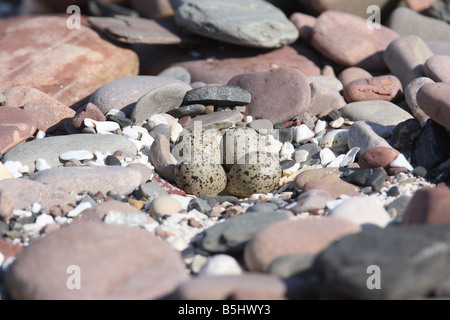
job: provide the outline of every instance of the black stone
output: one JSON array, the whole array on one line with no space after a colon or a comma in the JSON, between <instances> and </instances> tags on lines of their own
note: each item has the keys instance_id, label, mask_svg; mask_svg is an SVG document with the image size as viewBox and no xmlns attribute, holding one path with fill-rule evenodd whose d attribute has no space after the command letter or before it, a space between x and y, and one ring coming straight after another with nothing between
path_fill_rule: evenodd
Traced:
<instances>
[{"instance_id":1,"label":"black stone","mask_svg":"<svg viewBox=\"0 0 450 320\"><path fill-rule=\"evenodd\" d=\"M417 299L425 297L438 288L450 275L450 226L446 225L424 225L426 226L403 227L396 227L367 230L341 238L333 243L318 256L313 265L312 269L318 280L317 285L322 299L361 299L394 300ZM380 277L380 288L369 290L368 284L373 282L377 272ZM368 268L371 266L378 267L378 272Z\"/></svg>"},{"instance_id":2,"label":"black stone","mask_svg":"<svg viewBox=\"0 0 450 320\"><path fill-rule=\"evenodd\" d=\"M275 124L274 127L275 131L277 134L276 138L281 142L283 143L287 142L292 143L293 139L293 131L292 127L289 127L287 128L280 124Z\"/></svg>"},{"instance_id":3,"label":"black stone","mask_svg":"<svg viewBox=\"0 0 450 320\"><path fill-rule=\"evenodd\" d=\"M400 151L406 148L410 148L415 139L417 139L420 135L422 127L421 128L420 122L415 119L409 119L400 123L394 128L392 136L390 142L392 146L396 149Z\"/></svg>"},{"instance_id":4,"label":"black stone","mask_svg":"<svg viewBox=\"0 0 450 320\"><path fill-rule=\"evenodd\" d=\"M248 91L236 86L206 86L194 89L187 92L184 98L184 104L188 105L193 104L214 105L216 107L224 107L243 106L249 104L251 101L251 95Z\"/></svg>"},{"instance_id":5,"label":"black stone","mask_svg":"<svg viewBox=\"0 0 450 320\"><path fill-rule=\"evenodd\" d=\"M379 192L384 184L386 180L388 175L386 171L382 168L376 168L372 169L363 169L347 170L342 174L342 178L348 182L356 185L362 187L371 187L373 191Z\"/></svg>"},{"instance_id":6,"label":"black stone","mask_svg":"<svg viewBox=\"0 0 450 320\"><path fill-rule=\"evenodd\" d=\"M129 118L113 115L108 115L107 118L108 121L112 121L118 123L120 127L120 128L124 129L123 128L128 126L132 126L133 124L132 120L128 119Z\"/></svg>"},{"instance_id":7,"label":"black stone","mask_svg":"<svg viewBox=\"0 0 450 320\"><path fill-rule=\"evenodd\" d=\"M388 195L392 197L395 197L399 195L400 194L399 190L397 186L395 186L391 187L387 192L387 196Z\"/></svg>"},{"instance_id":8,"label":"black stone","mask_svg":"<svg viewBox=\"0 0 450 320\"><path fill-rule=\"evenodd\" d=\"M205 111L205 106L201 104L194 104L190 105L181 106L178 108L167 112L171 115L176 118L181 118L187 116L194 117L198 115L203 114Z\"/></svg>"},{"instance_id":9,"label":"black stone","mask_svg":"<svg viewBox=\"0 0 450 320\"><path fill-rule=\"evenodd\" d=\"M188 207L188 209L189 211L195 209L200 212L203 213L208 213L212 210L212 206L207 202L209 201L199 198L194 198L189 202Z\"/></svg>"},{"instance_id":10,"label":"black stone","mask_svg":"<svg viewBox=\"0 0 450 320\"><path fill-rule=\"evenodd\" d=\"M429 119L424 126L420 135L416 142L413 150L412 159L414 165L423 166L427 171L438 166L450 158L450 138L445 129L441 126L430 119Z\"/></svg>"},{"instance_id":11,"label":"black stone","mask_svg":"<svg viewBox=\"0 0 450 320\"><path fill-rule=\"evenodd\" d=\"M112 155L108 155L105 159L105 164L109 166L121 166L122 164L120 160L116 157Z\"/></svg>"},{"instance_id":12,"label":"black stone","mask_svg":"<svg viewBox=\"0 0 450 320\"><path fill-rule=\"evenodd\" d=\"M322 120L329 122L335 121L336 120L342 116L340 111L336 109L331 110L326 116L321 119Z\"/></svg>"}]
</instances>

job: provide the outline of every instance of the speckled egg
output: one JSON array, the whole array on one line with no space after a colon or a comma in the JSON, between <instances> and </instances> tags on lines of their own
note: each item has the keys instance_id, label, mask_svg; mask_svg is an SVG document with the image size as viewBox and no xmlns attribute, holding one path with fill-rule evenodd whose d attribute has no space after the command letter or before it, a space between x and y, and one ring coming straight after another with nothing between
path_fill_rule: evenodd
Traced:
<instances>
[{"instance_id":1,"label":"speckled egg","mask_svg":"<svg viewBox=\"0 0 450 320\"><path fill-rule=\"evenodd\" d=\"M248 197L256 193L266 193L270 192L277 186L282 174L279 159L275 156L269 153L257 152L246 154L245 159L239 159L237 164L234 165L230 171L228 177L227 191L232 194L239 197Z\"/></svg>"},{"instance_id":2,"label":"speckled egg","mask_svg":"<svg viewBox=\"0 0 450 320\"><path fill-rule=\"evenodd\" d=\"M176 184L187 193L197 196L201 194L208 196L216 195L225 189L227 182L227 177L224 168L219 164L211 164L205 163L193 164L189 164L182 162L176 166L174 171Z\"/></svg>"},{"instance_id":3,"label":"speckled egg","mask_svg":"<svg viewBox=\"0 0 450 320\"><path fill-rule=\"evenodd\" d=\"M229 170L237 163L237 159L243 157L247 154L251 152L255 152L259 151L259 142L263 143L264 141L259 139L260 135L253 129L249 127L236 127L227 130L223 136L221 143L222 156L222 160L225 167Z\"/></svg>"},{"instance_id":4,"label":"speckled egg","mask_svg":"<svg viewBox=\"0 0 450 320\"><path fill-rule=\"evenodd\" d=\"M187 163L200 164L198 163L221 164L221 152L219 142L218 142L221 138L221 134L219 130L210 129L208 130L193 128L194 129L183 130L172 152L172 153L178 161L178 163L184 162Z\"/></svg>"}]
</instances>

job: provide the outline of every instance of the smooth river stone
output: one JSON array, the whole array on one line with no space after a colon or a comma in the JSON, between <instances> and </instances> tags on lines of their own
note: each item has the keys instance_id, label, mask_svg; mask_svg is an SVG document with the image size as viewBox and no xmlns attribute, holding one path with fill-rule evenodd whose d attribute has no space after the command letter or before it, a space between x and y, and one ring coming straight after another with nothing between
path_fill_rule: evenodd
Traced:
<instances>
[{"instance_id":1,"label":"smooth river stone","mask_svg":"<svg viewBox=\"0 0 450 320\"><path fill-rule=\"evenodd\" d=\"M132 77L127 77L115 80L101 87L95 92L91 96L89 101L95 105L105 114L112 109L122 110L128 116L130 115L137 102L147 93L157 88L171 84L179 84L187 90L192 89L191 86L182 81L169 78L153 76L136 76Z\"/></svg>"},{"instance_id":2,"label":"smooth river stone","mask_svg":"<svg viewBox=\"0 0 450 320\"><path fill-rule=\"evenodd\" d=\"M413 118L412 115L391 102L379 100L380 101L362 101L350 103L341 109L342 116L354 121L370 121L386 126L395 126L401 122Z\"/></svg>"},{"instance_id":3,"label":"smooth river stone","mask_svg":"<svg viewBox=\"0 0 450 320\"><path fill-rule=\"evenodd\" d=\"M8 151L12 148L27 140L29 138L37 131L37 120L28 112L18 108L12 107L0 106L0 153L2 154Z\"/></svg>"},{"instance_id":4,"label":"smooth river stone","mask_svg":"<svg viewBox=\"0 0 450 320\"><path fill-rule=\"evenodd\" d=\"M390 75L382 76L364 79L355 80L345 86L343 94L347 102L378 100L391 101L397 101L401 99L403 95L403 89L401 83L397 77Z\"/></svg>"},{"instance_id":5,"label":"smooth river stone","mask_svg":"<svg viewBox=\"0 0 450 320\"><path fill-rule=\"evenodd\" d=\"M134 144L127 138L123 136L115 135L75 134L71 135L50 137L42 139L36 139L15 147L9 151L3 156L2 161L20 161L23 166L29 166L29 173L33 173L35 169L35 161L38 159L44 159L52 167L56 167L60 165L59 155L65 152L73 150L86 150L92 153L98 151L104 154L108 152L112 154L117 151L124 151L132 154L136 154L137 150Z\"/></svg>"},{"instance_id":6,"label":"smooth river stone","mask_svg":"<svg viewBox=\"0 0 450 320\"><path fill-rule=\"evenodd\" d=\"M239 0L217 0L213 2L198 0L181 0L175 2L175 21L180 27L193 33L221 41L239 45L264 48L275 48L295 42L300 34L294 24L290 22L282 11L268 2L259 0L249 0L244 3Z\"/></svg>"},{"instance_id":7,"label":"smooth river stone","mask_svg":"<svg viewBox=\"0 0 450 320\"><path fill-rule=\"evenodd\" d=\"M450 82L450 56L435 55L427 60L424 66L424 73L430 78L437 82Z\"/></svg>"},{"instance_id":8,"label":"smooth river stone","mask_svg":"<svg viewBox=\"0 0 450 320\"><path fill-rule=\"evenodd\" d=\"M423 66L427 60L433 56L433 54L424 41L420 37L412 35L406 35L391 42L385 51L383 57L386 64L392 73L394 75L402 82L403 88L406 88L410 82L417 78L425 76L423 69Z\"/></svg>"},{"instance_id":9,"label":"smooth river stone","mask_svg":"<svg viewBox=\"0 0 450 320\"><path fill-rule=\"evenodd\" d=\"M142 176L139 171L124 167L109 166L103 167L63 167L53 168L37 172L30 176L30 179L50 186L56 189L60 188L68 192L80 193L83 191L90 191L93 193L101 192L105 195L109 190L119 195L127 195L134 191L140 184Z\"/></svg>"},{"instance_id":10,"label":"smooth river stone","mask_svg":"<svg viewBox=\"0 0 450 320\"><path fill-rule=\"evenodd\" d=\"M399 35L393 31L383 26L379 29L369 29L367 26L367 20L357 16L347 13L335 11L327 11L318 16L315 26L312 41L312 46L329 59L344 66L353 67L360 67L369 71L381 71L387 69L383 59L383 52L393 40L397 39Z\"/></svg>"},{"instance_id":11,"label":"smooth river stone","mask_svg":"<svg viewBox=\"0 0 450 320\"><path fill-rule=\"evenodd\" d=\"M236 76L229 81L227 85L236 85L250 92L253 100L246 107L245 115L250 115L255 119L268 119L274 124L280 124L302 115L306 112L311 100L311 91L307 79L303 73L297 69L285 67L278 68L263 72L247 73Z\"/></svg>"},{"instance_id":12,"label":"smooth river stone","mask_svg":"<svg viewBox=\"0 0 450 320\"><path fill-rule=\"evenodd\" d=\"M422 110L428 115L429 115L431 119L447 129L450 130L450 83L432 83L423 85L417 94L417 101Z\"/></svg>"},{"instance_id":13,"label":"smooth river stone","mask_svg":"<svg viewBox=\"0 0 450 320\"><path fill-rule=\"evenodd\" d=\"M423 126L430 117L422 110L417 101L417 94L421 87L426 84L433 83L435 82L431 79L426 77L421 77L414 80L406 87L405 92L405 99L411 112L418 121L419 121Z\"/></svg>"}]
</instances>

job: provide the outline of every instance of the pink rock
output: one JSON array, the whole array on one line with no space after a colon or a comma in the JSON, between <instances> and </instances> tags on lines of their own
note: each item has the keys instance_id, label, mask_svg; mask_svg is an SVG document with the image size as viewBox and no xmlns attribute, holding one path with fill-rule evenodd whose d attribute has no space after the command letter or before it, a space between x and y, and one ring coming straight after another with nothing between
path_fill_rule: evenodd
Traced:
<instances>
[{"instance_id":1,"label":"pink rock","mask_svg":"<svg viewBox=\"0 0 450 320\"><path fill-rule=\"evenodd\" d=\"M179 253L166 242L159 239L146 230L122 225L111 225L93 222L81 222L72 224L55 231L28 247L16 259L5 275L5 281L12 299L61 300L132 300L139 299L148 300L160 298L170 293L183 282L190 279ZM39 277L34 273L39 269ZM81 289L76 289L79 283Z\"/></svg>"},{"instance_id":2,"label":"pink rock","mask_svg":"<svg viewBox=\"0 0 450 320\"><path fill-rule=\"evenodd\" d=\"M383 52L393 40L397 39L399 35L393 31L383 26L379 29L369 29L367 26L367 20L357 16L343 12L331 11L325 11L317 19L312 40L312 46L329 59L344 66L356 66L371 71L377 71L386 70L386 65L383 59Z\"/></svg>"},{"instance_id":3,"label":"pink rock","mask_svg":"<svg viewBox=\"0 0 450 320\"><path fill-rule=\"evenodd\" d=\"M391 147L376 147L367 151L362 154L359 160L360 169L377 168L381 167L387 169L388 169L391 162L396 159L400 152Z\"/></svg>"},{"instance_id":4,"label":"pink rock","mask_svg":"<svg viewBox=\"0 0 450 320\"><path fill-rule=\"evenodd\" d=\"M0 239L0 252L3 256L5 260L9 258L10 257L14 257L18 255L23 249L23 246L21 245L15 245L2 239Z\"/></svg>"},{"instance_id":5,"label":"pink rock","mask_svg":"<svg viewBox=\"0 0 450 320\"><path fill-rule=\"evenodd\" d=\"M250 92L252 96L251 103L247 105L245 115L250 115L255 119L268 119L274 124L280 124L302 115L306 113L311 100L311 91L307 80L303 73L293 68L284 67L263 72L247 73L239 75L231 79L227 84L238 86Z\"/></svg>"},{"instance_id":6,"label":"pink rock","mask_svg":"<svg viewBox=\"0 0 450 320\"><path fill-rule=\"evenodd\" d=\"M372 78L372 75L367 71L361 68L357 67L351 67L344 69L339 75L339 79L342 83L344 87L348 85L350 83L355 80L364 79L368 79Z\"/></svg>"},{"instance_id":7,"label":"pink rock","mask_svg":"<svg viewBox=\"0 0 450 320\"><path fill-rule=\"evenodd\" d=\"M437 82L450 82L450 56L435 55L427 60L424 66L424 72L426 76L432 79Z\"/></svg>"},{"instance_id":8,"label":"pink rock","mask_svg":"<svg viewBox=\"0 0 450 320\"><path fill-rule=\"evenodd\" d=\"M347 102L366 101L374 100L397 101L403 96L403 92L402 85L399 79L391 75L384 76L381 76L370 78L355 80L351 82L344 87L343 95Z\"/></svg>"},{"instance_id":9,"label":"pink rock","mask_svg":"<svg viewBox=\"0 0 450 320\"><path fill-rule=\"evenodd\" d=\"M89 95L102 85L118 78L137 74L139 62L136 53L129 49L120 48L101 38L98 33L83 25L79 30L67 28L67 17L55 16L31 16L26 18L9 21L10 25L3 32L0 38L0 45L3 49L3 54L0 60L0 87L5 89L17 86L28 86L41 90L69 107Z\"/></svg>"},{"instance_id":10,"label":"pink rock","mask_svg":"<svg viewBox=\"0 0 450 320\"><path fill-rule=\"evenodd\" d=\"M57 189L32 180L20 178L8 179L0 181L0 218L6 221L12 217L12 210L17 209L22 210L36 202L40 204L43 209L48 209L54 206L60 206L70 204L76 204L76 200L74 196L62 190Z\"/></svg>"},{"instance_id":11,"label":"pink rock","mask_svg":"<svg viewBox=\"0 0 450 320\"><path fill-rule=\"evenodd\" d=\"M421 87L417 94L417 101L421 109L433 120L447 129L450 129L450 83L429 83L431 84L426 84Z\"/></svg>"},{"instance_id":12,"label":"pink rock","mask_svg":"<svg viewBox=\"0 0 450 320\"><path fill-rule=\"evenodd\" d=\"M56 131L64 126L64 121L71 118L75 115L75 111L69 108L64 106L64 108L58 109L50 105L43 103L26 103L23 109L33 115L36 119L38 123L37 129L44 132L49 133Z\"/></svg>"},{"instance_id":13,"label":"pink rock","mask_svg":"<svg viewBox=\"0 0 450 320\"><path fill-rule=\"evenodd\" d=\"M150 150L150 159L152 164L155 168L158 173L165 179L171 181L175 181L174 171L177 161L171 153L170 148L170 143L168 139L163 135L159 135L154 141Z\"/></svg>"},{"instance_id":14,"label":"pink rock","mask_svg":"<svg viewBox=\"0 0 450 320\"><path fill-rule=\"evenodd\" d=\"M320 68L311 60L297 51L293 46L283 46L282 48L269 51L257 51L253 55L241 57L230 57L218 58L211 60L200 60L178 63L175 64L184 67L189 71L192 77L192 82L200 81L206 83L216 83L224 86L230 79L239 74L257 72L261 72L280 67L291 67L299 70L307 76L315 76L321 74Z\"/></svg>"},{"instance_id":15,"label":"pink rock","mask_svg":"<svg viewBox=\"0 0 450 320\"><path fill-rule=\"evenodd\" d=\"M313 34L313 30L316 22L316 18L313 16L302 13L296 12L290 16L290 21L298 28L299 32L299 38L304 41L308 43L310 43L312 39Z\"/></svg>"},{"instance_id":16,"label":"pink rock","mask_svg":"<svg viewBox=\"0 0 450 320\"><path fill-rule=\"evenodd\" d=\"M244 257L246 265L251 271L258 272L265 272L272 261L281 256L291 254L314 253L318 253L324 249L334 241L346 235L359 232L362 229L358 225L343 219L330 217L320 218L311 218L295 220L287 220L274 223L264 228L256 234L247 244L244 251Z\"/></svg>"},{"instance_id":17,"label":"pink rock","mask_svg":"<svg viewBox=\"0 0 450 320\"><path fill-rule=\"evenodd\" d=\"M439 185L435 188L424 188L417 191L409 204L402 221L402 224L406 225L419 224L450 224L450 189L444 185Z\"/></svg>"},{"instance_id":18,"label":"pink rock","mask_svg":"<svg viewBox=\"0 0 450 320\"><path fill-rule=\"evenodd\" d=\"M167 193L172 194L184 196L186 195L186 192L184 190L180 189L161 178L159 177L153 177L152 181L154 181L162 186L167 192Z\"/></svg>"},{"instance_id":19,"label":"pink rock","mask_svg":"<svg viewBox=\"0 0 450 320\"><path fill-rule=\"evenodd\" d=\"M72 127L77 130L81 130L84 126L84 119L88 118L92 119L96 121L106 121L106 117L100 109L92 103L88 103L88 104L81 108L77 110L77 113L71 123Z\"/></svg>"},{"instance_id":20,"label":"pink rock","mask_svg":"<svg viewBox=\"0 0 450 320\"><path fill-rule=\"evenodd\" d=\"M9 150L25 141L35 133L38 125L34 116L28 112L21 109L12 107L0 106L0 152L3 154Z\"/></svg>"}]
</instances>

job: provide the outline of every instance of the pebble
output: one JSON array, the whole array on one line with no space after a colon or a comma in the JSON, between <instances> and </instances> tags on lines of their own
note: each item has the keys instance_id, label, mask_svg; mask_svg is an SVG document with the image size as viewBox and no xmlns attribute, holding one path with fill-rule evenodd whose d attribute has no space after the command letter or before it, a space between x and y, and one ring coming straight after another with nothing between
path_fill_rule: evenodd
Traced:
<instances>
[{"instance_id":1,"label":"pebble","mask_svg":"<svg viewBox=\"0 0 450 320\"><path fill-rule=\"evenodd\" d=\"M358 163L359 163L360 168L364 169L371 168L379 168L379 167L383 168L388 169L391 163L396 160L400 153L396 149L389 147L379 146L381 147L376 147L369 150L361 154L360 158Z\"/></svg>"},{"instance_id":2,"label":"pebble","mask_svg":"<svg viewBox=\"0 0 450 320\"><path fill-rule=\"evenodd\" d=\"M376 226L383 228L391 221L391 218L380 202L372 198L352 197L335 208L328 213L329 216L348 220L356 224L361 226L361 228L369 228Z\"/></svg>"},{"instance_id":3,"label":"pebble","mask_svg":"<svg viewBox=\"0 0 450 320\"><path fill-rule=\"evenodd\" d=\"M321 163L324 167L326 166L336 159L336 155L330 149L326 148L325 148L320 151L320 157Z\"/></svg>"},{"instance_id":4,"label":"pebble","mask_svg":"<svg viewBox=\"0 0 450 320\"><path fill-rule=\"evenodd\" d=\"M184 266L179 254L165 242L144 230L117 225L94 223L78 223L54 231L16 260L13 266L7 270L6 280L12 299L22 297L26 299L88 299L92 297L107 299L155 299L171 292L182 282L186 281L189 277L184 271ZM82 269L83 280L96 279L95 281L86 281L81 283L83 290L67 290L67 271L73 273ZM30 267L40 269L42 277L30 277ZM116 266L107 273L103 272L105 264ZM66 267L59 271L61 263ZM45 253L52 252L50 259ZM137 283L141 289L136 291ZM76 286L76 281L69 284ZM98 277L99 271L103 276ZM73 261L78 262L75 266Z\"/></svg>"},{"instance_id":5,"label":"pebble","mask_svg":"<svg viewBox=\"0 0 450 320\"><path fill-rule=\"evenodd\" d=\"M96 121L106 121L107 119L105 115L103 113L98 107L91 103L89 103L77 110L77 112L74 118L72 119L71 124L74 129L79 130L83 129L84 125L84 120L87 118L92 119Z\"/></svg>"},{"instance_id":6,"label":"pebble","mask_svg":"<svg viewBox=\"0 0 450 320\"><path fill-rule=\"evenodd\" d=\"M173 66L161 71L158 75L158 77L166 77L182 81L188 84L192 83L191 82L191 75L187 69L183 67L179 66Z\"/></svg>"},{"instance_id":7,"label":"pebble","mask_svg":"<svg viewBox=\"0 0 450 320\"><path fill-rule=\"evenodd\" d=\"M82 161L85 160L90 160L94 158L94 155L90 152L86 150L72 150L63 153L59 155L60 160L65 161L73 160L74 159Z\"/></svg>"},{"instance_id":8,"label":"pebble","mask_svg":"<svg viewBox=\"0 0 450 320\"><path fill-rule=\"evenodd\" d=\"M49 169L37 172L30 176L31 180L42 183L59 190L59 188L68 192L79 193L86 190L90 191L94 193L101 192L105 194L110 191L120 195L127 195L134 191L140 184L141 180L141 175L138 171L123 167L111 167L106 166L102 167L62 167Z\"/></svg>"},{"instance_id":9,"label":"pebble","mask_svg":"<svg viewBox=\"0 0 450 320\"><path fill-rule=\"evenodd\" d=\"M433 54L424 41L419 36L411 35L405 35L390 43L383 55L385 62L391 72L395 76L401 81L403 88L406 88L414 79L425 76L423 70L423 66L428 59L433 56Z\"/></svg>"},{"instance_id":10,"label":"pebble","mask_svg":"<svg viewBox=\"0 0 450 320\"><path fill-rule=\"evenodd\" d=\"M304 192L298 197L296 199L296 205L289 209L295 213L317 211L325 208L327 202L332 200L332 197L327 191L318 189L311 189L311 190Z\"/></svg>"},{"instance_id":11,"label":"pebble","mask_svg":"<svg viewBox=\"0 0 450 320\"><path fill-rule=\"evenodd\" d=\"M416 119L417 119L423 126L430 117L422 110L417 101L417 94L421 87L426 84L435 82L429 78L425 77L419 77L409 83L405 90L405 99L407 103L409 108Z\"/></svg>"},{"instance_id":12,"label":"pebble","mask_svg":"<svg viewBox=\"0 0 450 320\"><path fill-rule=\"evenodd\" d=\"M448 99L449 93L450 83L429 83L422 86L417 93L417 102L421 109L435 121L444 127L450 130L450 115L449 117L450 104Z\"/></svg>"},{"instance_id":13,"label":"pebble","mask_svg":"<svg viewBox=\"0 0 450 320\"><path fill-rule=\"evenodd\" d=\"M179 2L175 9L175 21L181 27L194 33L207 37L234 44L253 47L268 48L275 48L295 42L300 34L297 29L288 19L282 11L269 3L259 0L250 0L245 7L238 0L226 1L221 0L211 4L196 0L184 0Z\"/></svg>"},{"instance_id":14,"label":"pebble","mask_svg":"<svg viewBox=\"0 0 450 320\"><path fill-rule=\"evenodd\" d=\"M0 152L3 154L30 138L36 132L38 124L35 118L28 112L18 108L2 106L0 109Z\"/></svg>"},{"instance_id":15,"label":"pebble","mask_svg":"<svg viewBox=\"0 0 450 320\"><path fill-rule=\"evenodd\" d=\"M201 114L205 113L205 106L201 104L190 104L188 105L184 105L177 108L169 111L168 113L175 117L180 119L181 118L189 116L190 117L194 117Z\"/></svg>"},{"instance_id":16,"label":"pebble","mask_svg":"<svg viewBox=\"0 0 450 320\"><path fill-rule=\"evenodd\" d=\"M169 196L164 196L166 197L159 197L153 200L150 204L149 211L155 214L164 215L171 215L180 211L181 211L182 207L179 201L174 198Z\"/></svg>"},{"instance_id":17,"label":"pebble","mask_svg":"<svg viewBox=\"0 0 450 320\"><path fill-rule=\"evenodd\" d=\"M313 32L314 26L316 22L316 18L313 16L299 12L294 12L289 18L292 23L296 26L299 31L299 38L304 41L308 43L310 43L313 35Z\"/></svg>"},{"instance_id":18,"label":"pebble","mask_svg":"<svg viewBox=\"0 0 450 320\"><path fill-rule=\"evenodd\" d=\"M177 161L170 151L170 143L166 136L160 134L156 138L151 147L150 152L150 159L152 164L157 172L165 179L171 181L175 181L175 176L174 172Z\"/></svg>"},{"instance_id":19,"label":"pebble","mask_svg":"<svg viewBox=\"0 0 450 320\"><path fill-rule=\"evenodd\" d=\"M390 147L389 143L384 139L376 133L378 125L369 121L355 121L349 130L348 139L348 147L351 149L356 148L354 147L360 148L360 154L363 154L369 150L378 147Z\"/></svg>"},{"instance_id":20,"label":"pebble","mask_svg":"<svg viewBox=\"0 0 450 320\"><path fill-rule=\"evenodd\" d=\"M197 124L195 123L201 124L202 128L206 130L211 129L226 129L231 127L242 120L242 114L238 111L233 110L231 111L221 111L208 114L200 115L192 119L190 123L185 127L186 129L193 128Z\"/></svg>"},{"instance_id":21,"label":"pebble","mask_svg":"<svg viewBox=\"0 0 450 320\"><path fill-rule=\"evenodd\" d=\"M450 189L444 185L434 188L424 188L416 192L408 205L403 217L402 224L405 225L432 224L447 224L449 220L448 208L449 202Z\"/></svg>"},{"instance_id":22,"label":"pebble","mask_svg":"<svg viewBox=\"0 0 450 320\"><path fill-rule=\"evenodd\" d=\"M243 106L249 104L251 101L251 94L247 91L238 87L232 86L206 86L194 89L187 92L184 98L184 104L194 104L213 105L216 107L220 107L227 106L225 107Z\"/></svg>"},{"instance_id":23,"label":"pebble","mask_svg":"<svg viewBox=\"0 0 450 320\"><path fill-rule=\"evenodd\" d=\"M135 76L131 77L125 77L112 81L97 89L90 97L89 101L95 105L106 115L111 109L116 109L124 112L126 116L130 116L137 102L147 93L157 88L172 84L178 84L187 90L191 90L191 86L182 81L168 78L153 76Z\"/></svg>"},{"instance_id":24,"label":"pebble","mask_svg":"<svg viewBox=\"0 0 450 320\"><path fill-rule=\"evenodd\" d=\"M398 78L391 75L381 76L363 79L358 79L351 82L344 87L343 94L347 102L366 101L374 100L397 101L403 97L403 90L402 85Z\"/></svg>"},{"instance_id":25,"label":"pebble","mask_svg":"<svg viewBox=\"0 0 450 320\"><path fill-rule=\"evenodd\" d=\"M311 91L306 76L300 71L296 69L288 67L282 67L263 72L246 73L235 76L228 83L228 85L234 85L246 90L251 94L252 100L246 107L245 115L250 115L255 119L268 119L274 124L279 124L290 120L305 112L311 100Z\"/></svg>"},{"instance_id":26,"label":"pebble","mask_svg":"<svg viewBox=\"0 0 450 320\"><path fill-rule=\"evenodd\" d=\"M335 109L339 110L346 105L344 98L341 95L339 91L327 84L320 81L314 81L310 83L311 95L311 101L308 107L308 111L311 116L316 116L320 118L325 116L331 111Z\"/></svg>"},{"instance_id":27,"label":"pebble","mask_svg":"<svg viewBox=\"0 0 450 320\"><path fill-rule=\"evenodd\" d=\"M135 196L139 199L143 200L147 200L151 201L159 197L168 195L168 192L158 183L154 181L151 181L144 184L139 185L138 189L134 192Z\"/></svg>"},{"instance_id":28,"label":"pebble","mask_svg":"<svg viewBox=\"0 0 450 320\"><path fill-rule=\"evenodd\" d=\"M338 174L331 173L317 180L310 181L305 184L302 191L308 191L314 189L318 189L323 190L329 193L333 199L337 199L343 195L354 196L358 196L360 193L360 189L352 184L346 182L339 178Z\"/></svg>"},{"instance_id":29,"label":"pebble","mask_svg":"<svg viewBox=\"0 0 450 320\"><path fill-rule=\"evenodd\" d=\"M362 169L350 170L343 173L343 179L346 181L361 187L371 187L374 191L378 192L382 189L387 178L387 172L382 168L376 168L372 169Z\"/></svg>"},{"instance_id":30,"label":"pebble","mask_svg":"<svg viewBox=\"0 0 450 320\"><path fill-rule=\"evenodd\" d=\"M370 121L386 126L395 126L399 123L409 119L413 118L411 114L407 112L392 102L380 100L376 100L372 101L361 101L349 103L341 109L342 116L354 121Z\"/></svg>"},{"instance_id":31,"label":"pebble","mask_svg":"<svg viewBox=\"0 0 450 320\"><path fill-rule=\"evenodd\" d=\"M245 245L244 256L245 262L249 269L254 272L266 272L269 266L275 259L288 254L300 254L317 253L323 250L334 241L345 235L360 232L360 227L352 222L338 218L326 217L328 218L312 218L282 221L274 223L256 233L250 241Z\"/></svg>"},{"instance_id":32,"label":"pebble","mask_svg":"<svg viewBox=\"0 0 450 320\"><path fill-rule=\"evenodd\" d=\"M425 62L424 67L424 72L426 76L437 82L450 82L450 75L449 77L450 69L450 57L441 55L434 55Z\"/></svg>"},{"instance_id":33,"label":"pebble","mask_svg":"<svg viewBox=\"0 0 450 320\"><path fill-rule=\"evenodd\" d=\"M367 28L367 20L363 18L347 13L335 11L324 11L317 19L315 25L311 43L313 47L329 59L344 66L351 67L360 67L370 71L380 71L386 68L383 62L383 53L390 43L399 37L397 33L383 26L378 29L373 29Z\"/></svg>"},{"instance_id":34,"label":"pebble","mask_svg":"<svg viewBox=\"0 0 450 320\"><path fill-rule=\"evenodd\" d=\"M288 214L272 211L258 211L245 213L231 217L226 220L225 221L210 227L204 230L201 237L197 240L200 247L205 250L212 253L238 252L242 252L247 242L251 239L254 234L265 227L278 221L285 220L289 218Z\"/></svg>"},{"instance_id":35,"label":"pebble","mask_svg":"<svg viewBox=\"0 0 450 320\"><path fill-rule=\"evenodd\" d=\"M356 80L364 79L368 79L372 78L372 74L367 71L364 69L357 67L349 67L347 68L346 68L340 73L338 78L341 82L343 86L344 87L345 87L352 82Z\"/></svg>"},{"instance_id":36,"label":"pebble","mask_svg":"<svg viewBox=\"0 0 450 320\"><path fill-rule=\"evenodd\" d=\"M131 113L131 120L135 123L139 123L145 121L152 116L156 114L162 114L180 107L181 104L186 93L186 87L179 84L175 83L155 88L143 95L136 103Z\"/></svg>"},{"instance_id":37,"label":"pebble","mask_svg":"<svg viewBox=\"0 0 450 320\"><path fill-rule=\"evenodd\" d=\"M209 259L200 269L199 274L205 276L214 276L235 275L239 275L243 273L243 271L236 259L229 255L223 254L216 254Z\"/></svg>"},{"instance_id":38,"label":"pebble","mask_svg":"<svg viewBox=\"0 0 450 320\"><path fill-rule=\"evenodd\" d=\"M319 145L320 147L324 148L328 148L332 150L339 149L341 149L347 147L348 143L349 130L347 129L338 129L329 132L320 140Z\"/></svg>"},{"instance_id":39,"label":"pebble","mask_svg":"<svg viewBox=\"0 0 450 320\"><path fill-rule=\"evenodd\" d=\"M318 282L324 284L319 298L325 299L329 298L338 299L404 300L423 298L443 283L441 282L448 277L448 271L446 267L446 257L448 253L448 246L447 237L448 227L442 226L431 226L418 228L390 228L370 230L350 235L331 244L314 262L312 269L314 274L320 277ZM377 269L367 269L372 265L378 266L383 273L382 283L389 283L389 285L381 286L379 290L367 290L368 273L374 275ZM421 269L419 265L433 266L432 276L429 268ZM372 285L378 285L373 280Z\"/></svg>"}]
</instances>

